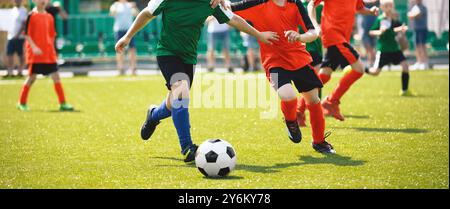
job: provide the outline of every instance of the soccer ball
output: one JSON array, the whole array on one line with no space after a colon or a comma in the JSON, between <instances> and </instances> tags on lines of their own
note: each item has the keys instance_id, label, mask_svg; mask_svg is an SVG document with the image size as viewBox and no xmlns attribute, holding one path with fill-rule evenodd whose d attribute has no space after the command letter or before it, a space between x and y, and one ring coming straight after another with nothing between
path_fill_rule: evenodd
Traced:
<instances>
[{"instance_id":1,"label":"soccer ball","mask_svg":"<svg viewBox=\"0 0 450 209\"><path fill-rule=\"evenodd\" d=\"M197 150L195 160L196 166L203 175L207 177L223 177L227 175L235 168L237 157L235 152L231 144L224 140L220 139L211 139L202 143Z\"/></svg>"}]
</instances>

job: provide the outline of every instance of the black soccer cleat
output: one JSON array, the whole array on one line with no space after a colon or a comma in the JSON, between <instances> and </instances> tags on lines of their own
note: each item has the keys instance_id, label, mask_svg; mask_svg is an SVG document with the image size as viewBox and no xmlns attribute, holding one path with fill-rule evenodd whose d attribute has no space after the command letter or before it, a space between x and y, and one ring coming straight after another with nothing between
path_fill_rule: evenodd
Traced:
<instances>
[{"instance_id":1,"label":"black soccer cleat","mask_svg":"<svg viewBox=\"0 0 450 209\"><path fill-rule=\"evenodd\" d=\"M336 152L331 144L326 141L323 142L319 144L312 144L313 149L317 151L318 152L326 154L336 154ZM332 134L329 132L327 132L324 138L326 138Z\"/></svg>"},{"instance_id":2,"label":"black soccer cleat","mask_svg":"<svg viewBox=\"0 0 450 209\"><path fill-rule=\"evenodd\" d=\"M188 163L194 161L196 156L196 152L198 148L198 146L194 144L191 145L184 150L183 149L182 154L186 156L186 158L184 160L185 163Z\"/></svg>"},{"instance_id":3,"label":"black soccer cleat","mask_svg":"<svg viewBox=\"0 0 450 209\"><path fill-rule=\"evenodd\" d=\"M147 115L146 120L142 126L141 129L141 137L143 140L147 140L151 137L155 130L157 125L161 122L157 121L151 121L151 115L154 109L158 107L154 105L153 105L151 106L150 106L147 112Z\"/></svg>"},{"instance_id":4,"label":"black soccer cleat","mask_svg":"<svg viewBox=\"0 0 450 209\"><path fill-rule=\"evenodd\" d=\"M286 125L289 138L292 142L296 143L300 143L302 139L302 134L298 124L297 121L291 121L293 122L287 121L285 120Z\"/></svg>"}]
</instances>

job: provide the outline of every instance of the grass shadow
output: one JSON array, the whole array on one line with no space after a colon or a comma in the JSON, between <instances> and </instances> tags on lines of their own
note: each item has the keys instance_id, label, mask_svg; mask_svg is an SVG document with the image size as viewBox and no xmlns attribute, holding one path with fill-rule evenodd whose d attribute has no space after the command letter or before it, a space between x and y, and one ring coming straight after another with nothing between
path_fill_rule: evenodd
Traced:
<instances>
[{"instance_id":1,"label":"grass shadow","mask_svg":"<svg viewBox=\"0 0 450 209\"><path fill-rule=\"evenodd\" d=\"M371 117L367 115L345 115L346 118L361 119L368 119Z\"/></svg>"},{"instance_id":2,"label":"grass shadow","mask_svg":"<svg viewBox=\"0 0 450 209\"><path fill-rule=\"evenodd\" d=\"M334 129L352 129L357 131L366 132L372 132L391 133L409 133L414 134L423 133L427 133L428 131L429 130L414 128L398 128L400 129L394 128L379 128L361 127L331 127Z\"/></svg>"},{"instance_id":3,"label":"grass shadow","mask_svg":"<svg viewBox=\"0 0 450 209\"><path fill-rule=\"evenodd\" d=\"M281 169L298 166L308 165L323 164L329 164L339 166L359 166L364 165L367 161L358 160L354 160L350 157L337 154L331 154L327 155L322 155L325 157L300 156L299 160L303 162L282 163L278 163L272 166L262 166L254 165L238 164L236 168L238 170L244 170L252 172L261 173L273 173L280 172L280 168Z\"/></svg>"}]
</instances>

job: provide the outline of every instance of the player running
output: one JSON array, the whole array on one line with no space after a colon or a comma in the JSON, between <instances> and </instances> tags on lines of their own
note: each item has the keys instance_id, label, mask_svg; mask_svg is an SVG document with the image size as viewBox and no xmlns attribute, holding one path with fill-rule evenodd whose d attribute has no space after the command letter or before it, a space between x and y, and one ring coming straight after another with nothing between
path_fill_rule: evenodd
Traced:
<instances>
[{"instance_id":1,"label":"player running","mask_svg":"<svg viewBox=\"0 0 450 209\"><path fill-rule=\"evenodd\" d=\"M345 119L341 113L339 107L341 98L355 82L361 78L365 71L365 67L359 59L359 55L350 44L350 40L356 13L364 15L378 15L378 8L375 6L369 9L364 6L363 0L314 0L309 3L308 8L309 15L314 25L317 26L316 13L314 8L324 1L324 6L322 16L321 33L323 44L327 51L320 70L319 77L324 85L330 80L332 72L339 67L343 68L350 65L352 69L342 77L337 86L333 91L322 103L325 116L333 116L336 120L344 121Z\"/></svg>"},{"instance_id":2,"label":"player running","mask_svg":"<svg viewBox=\"0 0 450 209\"><path fill-rule=\"evenodd\" d=\"M394 0L380 0L380 9L384 12L377 19L372 28L370 35L374 36L378 36L377 47L377 52L376 59L374 65L367 73L371 75L377 76L385 65L393 64L397 65L400 64L402 68L402 73L401 78L402 88L400 92L400 96L409 96L413 94L408 90L409 82L409 66L403 53L400 48L399 44L396 39L397 33L404 33L408 30L407 26L403 24L397 19L394 7Z\"/></svg>"},{"instance_id":3,"label":"player running","mask_svg":"<svg viewBox=\"0 0 450 209\"><path fill-rule=\"evenodd\" d=\"M307 108L311 113L310 121L312 129L313 147L316 151L323 153L335 153L333 146L326 141L324 136L325 122L318 94L318 89L322 88L322 84L313 68L311 64L313 60L307 51L304 43L308 43L317 39L318 35L311 21L308 16L305 8L300 0L247 0L231 4L231 7L234 12L253 24L256 29L264 31L273 31L284 37L272 45L266 45L261 43L261 56L263 64L267 77L278 94L281 100L281 106L290 139L295 143L299 143L302 139L302 135L298 125L296 112L297 106L297 94L292 84L293 81L298 92L302 93L305 99ZM300 35L297 30L300 25L305 33Z\"/></svg>"},{"instance_id":4,"label":"player running","mask_svg":"<svg viewBox=\"0 0 450 209\"><path fill-rule=\"evenodd\" d=\"M129 43L132 37L155 17L162 14L163 25L160 39L157 48L157 62L166 81L166 85L169 91L167 98L160 106L151 106L148 111L146 119L141 129L141 135L142 139L147 140L151 137L160 121L171 116L177 132L181 148L181 153L186 156L184 162L192 162L195 158L195 153L198 147L192 141L191 137L188 107L189 103L189 93L192 83L194 75L194 66L197 62L197 49L198 43L204 23L208 16L212 15L221 23L225 23L257 38L265 44L271 44L271 41L277 40L278 36L272 32L259 32L248 24L245 20L220 6L213 8L210 5L210 0L194 0L190 1L180 0L151 0L148 5L137 17L132 26L124 37L117 42L116 47L116 51L120 54Z\"/></svg>"},{"instance_id":5,"label":"player running","mask_svg":"<svg viewBox=\"0 0 450 209\"><path fill-rule=\"evenodd\" d=\"M54 40L56 36L54 25L54 19L50 14L46 12L45 8L48 3L48 0L33 0L33 2L36 6L30 13L28 16L25 29L26 49L26 57L29 67L28 76L24 84L20 93L20 99L17 106L19 110L28 111L27 99L30 88L36 79L38 74L49 75L54 82L54 87L57 94L60 106L60 111L73 111L74 109L71 105L67 103L65 97L58 70L57 61L57 57L54 45Z\"/></svg>"},{"instance_id":6,"label":"player running","mask_svg":"<svg viewBox=\"0 0 450 209\"><path fill-rule=\"evenodd\" d=\"M310 43L306 43L306 49L311 56L313 60L311 64L316 72L318 74L320 70L320 66L322 62L323 56L323 49L322 42L320 38L319 38L314 41ZM301 96L300 96L298 101L297 114L297 121L300 127L306 127L306 118L305 114L306 108L306 103L303 97ZM321 22L321 18L323 7L323 2L317 6L316 9L316 17L319 25ZM306 8L311 0L302 0L304 8L305 6ZM319 98L323 97L322 96L322 89L319 89ZM303 29L300 26L299 31L300 33L304 33Z\"/></svg>"}]
</instances>

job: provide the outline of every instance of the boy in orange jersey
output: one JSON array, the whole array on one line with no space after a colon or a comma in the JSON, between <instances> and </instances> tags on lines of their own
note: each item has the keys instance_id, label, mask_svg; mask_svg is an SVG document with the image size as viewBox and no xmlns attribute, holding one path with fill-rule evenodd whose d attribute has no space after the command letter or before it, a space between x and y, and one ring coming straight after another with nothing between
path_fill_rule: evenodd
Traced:
<instances>
[{"instance_id":1,"label":"boy in orange jersey","mask_svg":"<svg viewBox=\"0 0 450 209\"><path fill-rule=\"evenodd\" d=\"M332 72L339 67L343 68L350 65L352 69L343 76L334 90L322 103L323 111L325 116L332 116L336 119L342 121L346 120L340 112L339 104L342 97L355 82L361 78L365 71L365 67L359 59L359 55L355 49L350 45L350 40L356 13L364 15L378 15L378 7L373 7L369 9L365 7L363 0L312 0L308 6L308 13L313 23L317 28L316 12L314 8L324 1L324 6L322 14L321 31L321 35L324 47L328 49L323 61L319 76L324 85L330 80Z\"/></svg>"},{"instance_id":2,"label":"boy in orange jersey","mask_svg":"<svg viewBox=\"0 0 450 209\"><path fill-rule=\"evenodd\" d=\"M54 41L56 34L54 27L54 20L52 16L44 10L49 0L33 0L33 2L36 6L29 14L26 24L25 32L26 44L26 55L29 68L28 77L25 82L20 93L20 98L18 106L18 109L24 111L28 111L27 100L29 90L36 79L38 74L49 75L54 82L54 87L57 94L60 106L60 111L73 111L74 109L71 105L66 102L58 71L56 52L54 46Z\"/></svg>"},{"instance_id":3,"label":"boy in orange jersey","mask_svg":"<svg viewBox=\"0 0 450 209\"><path fill-rule=\"evenodd\" d=\"M317 39L318 35L307 13L306 9L300 0L246 0L231 4L232 11L252 23L255 28L259 30L267 30L276 32L281 38L272 45L263 44L260 42L262 62L268 78L271 84L277 92L281 100L281 109L283 113L289 137L294 143L299 143L302 138L301 132L298 125L296 112L297 108L297 94L295 88L301 93L305 99L307 108L311 115L310 120L312 131L312 148L319 152L331 154L335 153L334 147L325 140L325 122L320 101L318 94L318 89L322 88L322 84L314 69L311 65L312 61L311 55L307 52L305 44L313 41ZM299 25L306 33L299 34Z\"/></svg>"}]
</instances>

